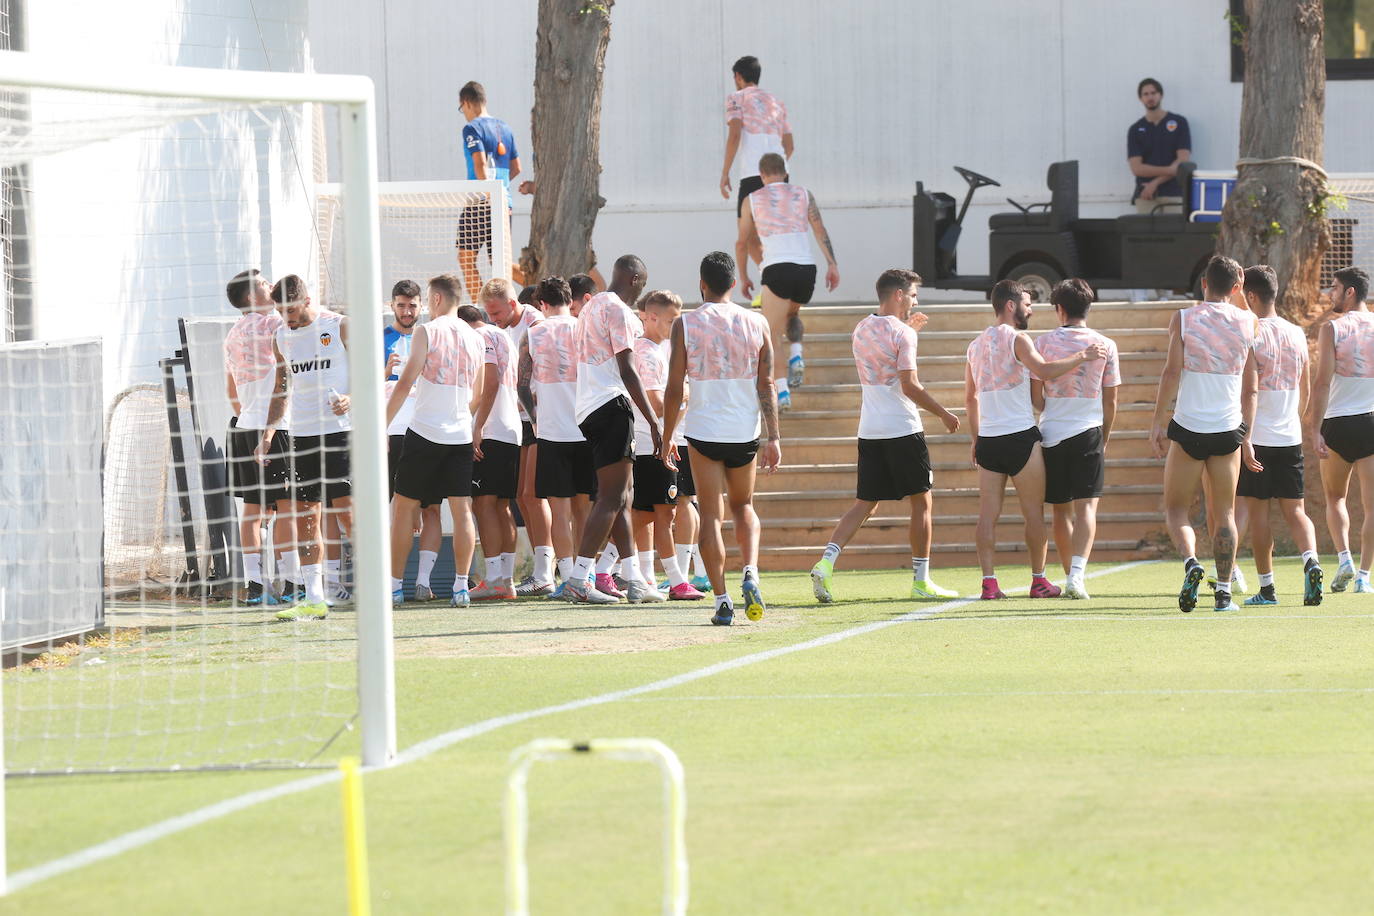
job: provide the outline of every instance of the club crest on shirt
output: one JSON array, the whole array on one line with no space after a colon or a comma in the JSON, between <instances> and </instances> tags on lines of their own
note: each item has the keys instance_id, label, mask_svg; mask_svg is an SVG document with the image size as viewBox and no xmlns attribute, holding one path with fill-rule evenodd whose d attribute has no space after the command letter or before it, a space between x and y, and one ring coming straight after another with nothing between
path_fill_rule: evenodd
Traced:
<instances>
[{"instance_id":1,"label":"club crest on shirt","mask_svg":"<svg viewBox=\"0 0 1374 916\"><path fill-rule=\"evenodd\" d=\"M1177 123L1174 119L1169 119L1166 123L1166 130L1170 132L1174 132L1177 128Z\"/></svg>"},{"instance_id":2,"label":"club crest on shirt","mask_svg":"<svg viewBox=\"0 0 1374 916\"><path fill-rule=\"evenodd\" d=\"M329 346L332 341L332 335L328 332L322 332L319 336L320 342L322 346Z\"/></svg>"},{"instance_id":3,"label":"club crest on shirt","mask_svg":"<svg viewBox=\"0 0 1374 916\"><path fill-rule=\"evenodd\" d=\"M667 498L671 501L677 499L678 493L678 487L675 485L670 485L667 492Z\"/></svg>"}]
</instances>

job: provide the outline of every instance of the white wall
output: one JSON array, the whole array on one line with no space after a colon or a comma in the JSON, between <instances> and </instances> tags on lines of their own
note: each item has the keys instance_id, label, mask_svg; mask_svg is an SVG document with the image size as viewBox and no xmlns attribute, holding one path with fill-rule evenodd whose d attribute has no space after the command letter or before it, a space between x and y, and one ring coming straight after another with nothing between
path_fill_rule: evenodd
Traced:
<instances>
[{"instance_id":1,"label":"white wall","mask_svg":"<svg viewBox=\"0 0 1374 916\"><path fill-rule=\"evenodd\" d=\"M237 271L254 265L272 273L303 270L313 262L309 194L313 183L310 136L302 111L279 109L214 114L36 159L32 170L34 333L40 338L101 335L105 341L105 399L133 383L158 380L157 360L178 348L178 317L229 313L223 285ZM30 53L117 67L127 63L251 69L303 70L309 61L305 0L142 0L135 4L114 4L99 0L29 3L26 40ZM33 118L38 132L45 121L78 112L92 118L126 117L145 106L93 95L73 103L73 96L35 94Z\"/></svg>"},{"instance_id":2,"label":"white wall","mask_svg":"<svg viewBox=\"0 0 1374 916\"><path fill-rule=\"evenodd\" d=\"M1142 112L1134 92L1140 78L1153 75L1166 86L1166 105L1191 120L1196 158L1204 169L1230 169L1236 158L1241 86L1231 82L1226 0L1152 0L1147 10L1099 0L962 0L958 4L933 0L622 0L614 6L602 126L602 193L608 201L594 240L603 263L631 248L646 259L653 284L694 291L696 261L708 248L734 249L733 210L716 192L725 131L722 112L733 60L746 53L761 57L764 85L787 102L797 141L791 176L817 191L840 258L843 282L833 299L865 298L882 268L910 264L910 198L916 179L954 194L964 185L950 167L962 164L1001 180L1005 187L981 192L985 205L970 210L960 268L967 273L986 268L985 217L1006 207L1003 197L1043 200L1045 168L1055 159L1078 158L1085 216L1124 210L1133 184L1125 165L1125 130ZM379 84L382 178L408 180L462 178L456 89L469 78L485 83L492 113L510 120L528 160L536 16L535 0L493 4L466 0L445 4L413 0L309 0L314 67L321 72L366 72ZM1327 87L1327 168L1333 171L1368 171L1374 82L1336 82ZM528 223L517 222L515 237L524 239Z\"/></svg>"}]
</instances>

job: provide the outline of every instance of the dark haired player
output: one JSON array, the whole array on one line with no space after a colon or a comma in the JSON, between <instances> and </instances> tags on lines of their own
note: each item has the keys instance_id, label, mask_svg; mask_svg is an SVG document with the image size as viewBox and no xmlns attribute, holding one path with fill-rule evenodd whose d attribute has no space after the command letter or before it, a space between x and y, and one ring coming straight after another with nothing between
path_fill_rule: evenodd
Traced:
<instances>
[{"instance_id":1,"label":"dark haired player","mask_svg":"<svg viewBox=\"0 0 1374 916\"><path fill-rule=\"evenodd\" d=\"M764 185L758 171L758 164L765 153L777 153L789 160L795 148L785 106L777 97L758 87L762 67L755 56L743 56L732 65L732 76L736 90L727 96L725 110L728 131L723 165L719 185L722 196L728 200L731 190L731 168L737 162L738 180L737 219L742 216L744 200ZM761 260L763 253L759 237L746 237L748 254L756 263Z\"/></svg>"}]
</instances>

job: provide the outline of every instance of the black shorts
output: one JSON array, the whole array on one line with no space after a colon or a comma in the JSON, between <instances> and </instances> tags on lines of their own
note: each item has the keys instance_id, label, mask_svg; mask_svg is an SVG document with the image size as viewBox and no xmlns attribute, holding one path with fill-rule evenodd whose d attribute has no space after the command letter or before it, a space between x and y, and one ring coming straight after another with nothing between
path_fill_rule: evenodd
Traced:
<instances>
[{"instance_id":1,"label":"black shorts","mask_svg":"<svg viewBox=\"0 0 1374 916\"><path fill-rule=\"evenodd\" d=\"M396 493L425 505L438 504L451 497L470 497L472 490L473 451L471 443L457 444L441 444L430 441L413 430L406 430L396 476Z\"/></svg>"},{"instance_id":2,"label":"black shorts","mask_svg":"<svg viewBox=\"0 0 1374 916\"><path fill-rule=\"evenodd\" d=\"M592 495L596 489L596 479L591 446L586 442L564 442L541 439L537 441L537 456L535 474L535 496L540 499L557 498L568 498L578 495Z\"/></svg>"},{"instance_id":3,"label":"black shorts","mask_svg":"<svg viewBox=\"0 0 1374 916\"><path fill-rule=\"evenodd\" d=\"M633 412L628 399L622 395L602 404L577 425L591 447L594 470L625 460L631 460L635 457Z\"/></svg>"},{"instance_id":4,"label":"black shorts","mask_svg":"<svg viewBox=\"0 0 1374 916\"><path fill-rule=\"evenodd\" d=\"M396 474L402 453L405 434L388 435L388 471L389 501L395 494L395 486ZM434 504L423 501L422 508L427 508Z\"/></svg>"},{"instance_id":5,"label":"black shorts","mask_svg":"<svg viewBox=\"0 0 1374 916\"><path fill-rule=\"evenodd\" d=\"M318 503L333 500L351 495L349 452L349 432L334 432L322 435L292 437L291 451L295 474L295 498L303 502Z\"/></svg>"},{"instance_id":6,"label":"black shorts","mask_svg":"<svg viewBox=\"0 0 1374 916\"><path fill-rule=\"evenodd\" d=\"M1292 446L1254 446L1256 457L1263 467L1261 472L1251 472L1242 461L1237 488L1237 496L1259 499L1304 499L1304 459L1303 448L1300 444Z\"/></svg>"},{"instance_id":7,"label":"black shorts","mask_svg":"<svg viewBox=\"0 0 1374 916\"><path fill-rule=\"evenodd\" d=\"M633 491L632 508L639 511L652 511L656 505L676 505L678 496L677 473L668 469L661 459L650 456L639 456L635 459L633 473Z\"/></svg>"},{"instance_id":8,"label":"black shorts","mask_svg":"<svg viewBox=\"0 0 1374 916\"><path fill-rule=\"evenodd\" d=\"M730 469L746 466L755 460L759 446L759 439L738 443L721 443L698 440L688 437L688 444L709 460L720 462Z\"/></svg>"},{"instance_id":9,"label":"black shorts","mask_svg":"<svg viewBox=\"0 0 1374 916\"><path fill-rule=\"evenodd\" d=\"M515 499L518 493L518 485L520 458L520 446L502 441L484 439L482 445L483 457L472 464L472 496L493 496L503 499Z\"/></svg>"},{"instance_id":10,"label":"black shorts","mask_svg":"<svg viewBox=\"0 0 1374 916\"><path fill-rule=\"evenodd\" d=\"M776 263L762 269L761 284L769 289L775 296L803 305L810 302L815 288L817 272L816 265L803 265L791 263Z\"/></svg>"},{"instance_id":11,"label":"black shorts","mask_svg":"<svg viewBox=\"0 0 1374 916\"><path fill-rule=\"evenodd\" d=\"M532 422L528 420L522 421L521 446L526 447L535 444L536 438Z\"/></svg>"},{"instance_id":12,"label":"black shorts","mask_svg":"<svg viewBox=\"0 0 1374 916\"><path fill-rule=\"evenodd\" d=\"M1105 460L1101 427L1095 427L1063 440L1053 446L1042 446L1046 475L1045 502L1052 504L1064 504L1075 500L1097 498L1103 495Z\"/></svg>"},{"instance_id":13,"label":"black shorts","mask_svg":"<svg viewBox=\"0 0 1374 916\"><path fill-rule=\"evenodd\" d=\"M1203 461L1208 458L1229 455L1238 449L1247 432L1245 423L1233 430L1214 433L1196 433L1183 427L1171 419L1167 431L1167 438L1179 444L1186 454L1194 460Z\"/></svg>"},{"instance_id":14,"label":"black shorts","mask_svg":"<svg viewBox=\"0 0 1374 916\"><path fill-rule=\"evenodd\" d=\"M1328 447L1349 464L1374 455L1374 412L1355 415L1326 418L1321 424L1321 433Z\"/></svg>"},{"instance_id":15,"label":"black shorts","mask_svg":"<svg viewBox=\"0 0 1374 916\"><path fill-rule=\"evenodd\" d=\"M1019 474L1024 468L1035 446L1042 439L1038 427L1032 427L1016 433L992 437L978 436L975 447L975 459L980 468L1013 477Z\"/></svg>"},{"instance_id":16,"label":"black shorts","mask_svg":"<svg viewBox=\"0 0 1374 916\"><path fill-rule=\"evenodd\" d=\"M491 239L491 205L489 200L484 199L464 207L458 223L455 246L458 250L479 251L485 248L490 249ZM478 290L470 290L469 293L475 301L478 297Z\"/></svg>"},{"instance_id":17,"label":"black shorts","mask_svg":"<svg viewBox=\"0 0 1374 916\"><path fill-rule=\"evenodd\" d=\"M271 505L277 501L290 499L293 476L291 472L290 450L291 436L283 431L278 431L274 436L269 449L269 462L266 467L260 466L252 455L261 439L261 430L237 429L232 419L228 439L228 457L232 495L242 498L246 505Z\"/></svg>"},{"instance_id":18,"label":"black shorts","mask_svg":"<svg viewBox=\"0 0 1374 916\"><path fill-rule=\"evenodd\" d=\"M927 444L922 433L905 436L879 439L858 439L857 499L868 502L903 499L911 495L928 492L933 486L933 476Z\"/></svg>"},{"instance_id":19,"label":"black shorts","mask_svg":"<svg viewBox=\"0 0 1374 916\"><path fill-rule=\"evenodd\" d=\"M677 480L678 496L693 497L697 495L690 462L690 452L688 446L684 443L679 446L677 464Z\"/></svg>"}]
</instances>

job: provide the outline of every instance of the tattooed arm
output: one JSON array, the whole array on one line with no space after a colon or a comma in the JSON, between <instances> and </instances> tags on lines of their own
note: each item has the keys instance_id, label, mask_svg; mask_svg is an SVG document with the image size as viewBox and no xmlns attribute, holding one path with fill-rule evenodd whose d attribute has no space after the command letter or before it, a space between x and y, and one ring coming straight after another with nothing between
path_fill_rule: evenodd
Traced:
<instances>
[{"instance_id":1,"label":"tattooed arm","mask_svg":"<svg viewBox=\"0 0 1374 916\"><path fill-rule=\"evenodd\" d=\"M532 381L533 363L528 344L528 335L524 335L521 341L518 363L518 371L517 394L533 425L537 428L536 399L532 389Z\"/></svg>"},{"instance_id":2,"label":"tattooed arm","mask_svg":"<svg viewBox=\"0 0 1374 916\"><path fill-rule=\"evenodd\" d=\"M827 261L826 284L827 290L832 291L837 287L840 279L836 257L828 232L824 225L818 205L813 195L808 190L808 217L817 241L821 248Z\"/></svg>"},{"instance_id":3,"label":"tattooed arm","mask_svg":"<svg viewBox=\"0 0 1374 916\"><path fill-rule=\"evenodd\" d=\"M773 356L771 335L765 335L758 355L757 382L756 386L761 414L766 437L766 441L759 451L759 465L765 473L772 473L781 463L780 435L777 408L777 397L773 375Z\"/></svg>"}]
</instances>

